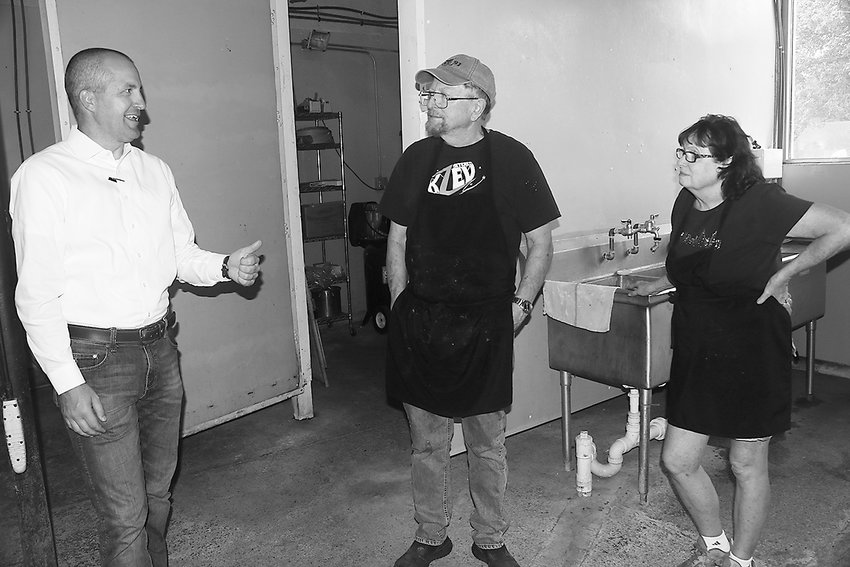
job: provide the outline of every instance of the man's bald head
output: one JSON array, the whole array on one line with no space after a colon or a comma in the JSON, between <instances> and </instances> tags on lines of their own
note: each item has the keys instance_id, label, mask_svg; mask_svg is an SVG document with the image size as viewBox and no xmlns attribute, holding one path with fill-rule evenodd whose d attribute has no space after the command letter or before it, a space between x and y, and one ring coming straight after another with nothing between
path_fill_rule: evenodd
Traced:
<instances>
[{"instance_id":1,"label":"man's bald head","mask_svg":"<svg viewBox=\"0 0 850 567\"><path fill-rule=\"evenodd\" d=\"M106 48L89 48L76 53L70 60L67 66L65 74L65 90L75 116L79 119L80 104L79 97L81 91L86 90L98 92L109 82L111 75L109 68L104 62L112 58L122 58L132 63L131 59L121 52Z\"/></svg>"}]
</instances>

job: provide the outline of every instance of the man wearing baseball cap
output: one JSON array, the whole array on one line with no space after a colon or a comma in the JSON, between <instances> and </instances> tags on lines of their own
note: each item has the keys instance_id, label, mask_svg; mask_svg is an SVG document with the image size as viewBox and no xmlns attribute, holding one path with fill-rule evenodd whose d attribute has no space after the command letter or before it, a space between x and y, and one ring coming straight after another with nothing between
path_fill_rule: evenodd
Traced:
<instances>
[{"instance_id":1,"label":"man wearing baseball cap","mask_svg":"<svg viewBox=\"0 0 850 567\"><path fill-rule=\"evenodd\" d=\"M403 403L411 431L415 537L411 546L395 563L395 567L424 567L451 552L453 544L447 534L451 518L451 468L449 454L455 419L461 421L469 466L469 488L475 508L470 518L474 556L491 567L519 567L503 541L509 525L503 507L507 478L505 442L506 412L512 402L513 338L530 314L553 256L550 223L561 216L545 178L532 153L520 142L483 126L497 97L493 72L477 58L462 54L451 57L435 68L422 70L415 75L421 111L427 114L425 129L428 137L409 146L396 165L381 203L381 212L391 220L386 262L391 299L386 380L388 397ZM516 287L516 266L523 234L528 249L521 280Z\"/></svg>"}]
</instances>

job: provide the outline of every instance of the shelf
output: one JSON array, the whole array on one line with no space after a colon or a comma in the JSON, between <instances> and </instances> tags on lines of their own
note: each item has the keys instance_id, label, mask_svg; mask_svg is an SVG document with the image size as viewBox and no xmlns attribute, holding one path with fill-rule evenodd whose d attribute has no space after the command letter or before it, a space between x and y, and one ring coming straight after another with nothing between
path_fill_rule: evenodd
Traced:
<instances>
[{"instance_id":1,"label":"shelf","mask_svg":"<svg viewBox=\"0 0 850 567\"><path fill-rule=\"evenodd\" d=\"M341 191L343 188L343 183L341 179L330 179L326 180L317 180L299 183L299 191L302 193L316 193L330 191Z\"/></svg>"},{"instance_id":2,"label":"shelf","mask_svg":"<svg viewBox=\"0 0 850 567\"><path fill-rule=\"evenodd\" d=\"M318 324L330 324L336 321L348 321L350 334L356 334L353 326L348 231L342 112L323 112L319 113L300 113L295 116L296 121L310 121L316 126L296 129L296 147L299 153L299 162L307 163L303 152L314 152L315 170L310 169L310 173L299 179L299 199L301 203L302 238L303 244L314 243L310 248L311 253L320 252L321 263L329 263L329 254L342 268L342 274L333 277L332 285L341 287L346 296L339 313L330 317L315 317ZM336 121L334 130L322 122L332 120ZM341 250L338 244L325 245L330 241L342 242ZM334 154L322 152L331 149L336 150ZM302 197L311 193L314 197ZM324 193L330 194L325 199Z\"/></svg>"},{"instance_id":3,"label":"shelf","mask_svg":"<svg viewBox=\"0 0 850 567\"><path fill-rule=\"evenodd\" d=\"M297 146L297 151L311 151L331 149L339 149L341 144L337 143L327 142L329 143L316 144Z\"/></svg>"},{"instance_id":4,"label":"shelf","mask_svg":"<svg viewBox=\"0 0 850 567\"><path fill-rule=\"evenodd\" d=\"M328 286L332 285L348 283L350 278L344 273L341 275L337 276L331 280L328 284ZM308 285L308 289L312 292L318 289L323 289L322 286L314 285Z\"/></svg>"},{"instance_id":5,"label":"shelf","mask_svg":"<svg viewBox=\"0 0 850 567\"><path fill-rule=\"evenodd\" d=\"M296 121L315 121L320 120L335 119L339 118L340 113L336 112L325 112L321 113L306 113L300 114L296 113L295 118Z\"/></svg>"},{"instance_id":6,"label":"shelf","mask_svg":"<svg viewBox=\"0 0 850 567\"><path fill-rule=\"evenodd\" d=\"M348 313L342 312L340 314L330 317L316 317L316 323L320 325L327 324L338 321L344 321L349 319Z\"/></svg>"},{"instance_id":7,"label":"shelf","mask_svg":"<svg viewBox=\"0 0 850 567\"><path fill-rule=\"evenodd\" d=\"M343 239L347 236L343 233L341 234L328 235L313 237L304 237L303 240L304 243L316 242L327 241L332 240Z\"/></svg>"}]
</instances>

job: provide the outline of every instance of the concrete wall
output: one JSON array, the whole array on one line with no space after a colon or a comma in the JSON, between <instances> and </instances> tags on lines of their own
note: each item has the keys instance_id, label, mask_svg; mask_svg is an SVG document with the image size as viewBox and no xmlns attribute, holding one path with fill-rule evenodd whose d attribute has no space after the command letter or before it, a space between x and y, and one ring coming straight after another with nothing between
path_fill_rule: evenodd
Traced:
<instances>
[{"instance_id":1,"label":"concrete wall","mask_svg":"<svg viewBox=\"0 0 850 567\"><path fill-rule=\"evenodd\" d=\"M625 218L642 221L652 213L660 213L660 222L668 223L677 188L673 170L677 134L707 112L734 115L748 132L765 145L772 138L774 67L774 26L771 0L748 1L656 0L538 0L524 4L503 0L399 0L402 130L405 147L425 134L413 79L417 69L436 65L459 51L480 57L495 72L497 99L489 126L513 136L531 147L546 174L563 215L554 232L559 250L552 269L565 270L561 262L570 263L569 273L600 270L599 254L574 253L576 247L594 247L608 242L602 234ZM529 324L516 341L515 402L509 420L509 431L515 432L559 416L559 375L548 368L545 320L538 301ZM620 392L608 390L592 392L583 406ZM660 259L645 250L629 262L654 263ZM580 398L588 391L579 382L573 392Z\"/></svg>"},{"instance_id":2,"label":"concrete wall","mask_svg":"<svg viewBox=\"0 0 850 567\"><path fill-rule=\"evenodd\" d=\"M422 129L413 78L416 68L436 65L457 51L477 55L495 71L498 95L489 127L506 132L529 145L539 159L564 214L555 234L593 231L611 226L626 218L643 219L657 211L667 222L677 189L673 172L677 133L708 112L735 115L746 131L765 144L772 136L774 35L771 0L750 1L648 0L621 1L543 0L520 4L508 1L399 0L404 31L401 37L401 87L404 146L421 137Z\"/></svg>"}]
</instances>

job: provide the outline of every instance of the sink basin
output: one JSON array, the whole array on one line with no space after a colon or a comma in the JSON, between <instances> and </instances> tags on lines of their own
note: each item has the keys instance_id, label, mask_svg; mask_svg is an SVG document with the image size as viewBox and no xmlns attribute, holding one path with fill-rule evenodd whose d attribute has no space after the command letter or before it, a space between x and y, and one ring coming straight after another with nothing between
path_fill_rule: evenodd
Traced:
<instances>
[{"instance_id":1,"label":"sink basin","mask_svg":"<svg viewBox=\"0 0 850 567\"><path fill-rule=\"evenodd\" d=\"M640 281L653 281L666 275L666 270L664 265L657 265L641 269L622 270L609 275L587 279L584 283L622 288L624 293Z\"/></svg>"},{"instance_id":2,"label":"sink basin","mask_svg":"<svg viewBox=\"0 0 850 567\"><path fill-rule=\"evenodd\" d=\"M789 289L792 299L792 307L791 318L792 330L824 316L825 308L826 262L823 262L797 274L789 281ZM784 246L782 252L783 262L787 262L795 258L802 249L802 245L791 243Z\"/></svg>"},{"instance_id":3,"label":"sink basin","mask_svg":"<svg viewBox=\"0 0 850 567\"><path fill-rule=\"evenodd\" d=\"M671 355L671 318L673 307L669 300L669 293L673 288L648 296L628 296L628 288L638 281L651 281L665 275L663 263L585 279L583 283L616 287L609 331L602 333L585 330L548 317L549 364L551 368L608 385L651 389L668 381ZM826 267L824 262L793 277L788 287L793 299L791 319L793 329L824 316L825 311L825 289ZM782 246L783 261L789 261L799 253L804 245L796 246L792 243Z\"/></svg>"},{"instance_id":4,"label":"sink basin","mask_svg":"<svg viewBox=\"0 0 850 567\"><path fill-rule=\"evenodd\" d=\"M614 297L609 332L588 331L548 317L549 364L551 368L608 385L638 388L651 388L665 383L669 378L671 351L671 318L673 306L669 301L669 290L648 296L629 296L626 287L637 281L651 281L665 275L664 265L657 265L640 269L630 270L584 280L585 283L618 287Z\"/></svg>"}]
</instances>

